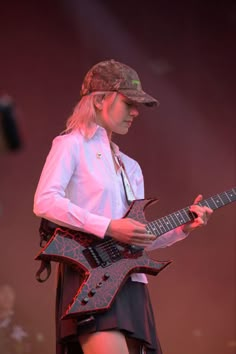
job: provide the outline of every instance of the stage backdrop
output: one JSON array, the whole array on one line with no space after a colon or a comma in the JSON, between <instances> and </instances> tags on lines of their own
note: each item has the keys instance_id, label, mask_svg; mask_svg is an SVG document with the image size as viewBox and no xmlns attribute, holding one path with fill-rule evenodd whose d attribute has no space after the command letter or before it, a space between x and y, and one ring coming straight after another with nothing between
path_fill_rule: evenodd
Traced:
<instances>
[{"instance_id":1,"label":"stage backdrop","mask_svg":"<svg viewBox=\"0 0 236 354\"><path fill-rule=\"evenodd\" d=\"M10 284L16 296L15 310L18 322L28 334L34 354L51 354L55 352L54 303L56 278L54 266L52 275L46 283L40 285L35 279L35 273L39 265L34 259L39 250L38 220L32 213L33 198L40 173L53 138L63 130L65 122L79 98L80 85L83 77L91 65L101 60L112 58L122 61L135 68L139 73L142 80L143 88L159 99L160 108L142 108L140 114L127 137L113 137L122 150L139 161L145 176L146 196L159 198L159 203L147 211L147 217L151 220L189 205L200 192L207 197L231 188L236 184L235 152L236 112L235 93L236 63L235 46L236 9L234 2L216 2L212 5L199 2L146 1L142 3L135 1L82 1L78 0L50 1L14 1L10 0L1 4L0 38L1 42L0 69L0 95L7 94L14 99L16 116L24 144L22 148L15 152L5 151L0 153L0 230L1 236L0 259L0 284ZM233 354L236 350L236 251L236 204L231 204L215 212L206 228L199 229L187 239L169 248L152 252L151 257L161 260L173 260L173 264L156 277L149 277L149 287L153 303L159 336L165 354Z\"/></svg>"}]
</instances>

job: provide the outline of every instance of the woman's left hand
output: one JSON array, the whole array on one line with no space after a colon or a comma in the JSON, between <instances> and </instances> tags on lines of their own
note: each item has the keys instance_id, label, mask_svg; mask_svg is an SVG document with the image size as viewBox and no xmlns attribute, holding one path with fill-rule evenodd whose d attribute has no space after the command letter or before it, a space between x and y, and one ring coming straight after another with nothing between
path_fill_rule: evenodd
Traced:
<instances>
[{"instance_id":1,"label":"woman's left hand","mask_svg":"<svg viewBox=\"0 0 236 354\"><path fill-rule=\"evenodd\" d=\"M203 199L203 196L202 195L198 195L195 199L193 205L190 206L190 211L196 215L196 218L190 222L182 226L182 228L183 232L188 233L198 228L199 227L206 225L213 211L212 209L206 206L201 206L197 204Z\"/></svg>"}]
</instances>

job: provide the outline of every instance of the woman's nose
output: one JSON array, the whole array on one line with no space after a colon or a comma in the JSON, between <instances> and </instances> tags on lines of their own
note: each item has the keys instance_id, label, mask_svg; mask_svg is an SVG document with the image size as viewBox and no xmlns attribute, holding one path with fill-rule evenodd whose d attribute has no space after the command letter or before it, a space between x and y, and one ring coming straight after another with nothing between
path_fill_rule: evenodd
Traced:
<instances>
[{"instance_id":1,"label":"woman's nose","mask_svg":"<svg viewBox=\"0 0 236 354\"><path fill-rule=\"evenodd\" d=\"M137 117L139 115L139 111L137 107L133 106L130 110L130 116L135 117Z\"/></svg>"}]
</instances>

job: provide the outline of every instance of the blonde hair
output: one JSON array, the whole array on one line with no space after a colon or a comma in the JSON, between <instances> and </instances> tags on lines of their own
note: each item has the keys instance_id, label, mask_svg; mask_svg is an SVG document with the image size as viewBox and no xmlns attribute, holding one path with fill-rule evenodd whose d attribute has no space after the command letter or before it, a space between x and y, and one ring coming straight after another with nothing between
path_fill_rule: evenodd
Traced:
<instances>
[{"instance_id":1,"label":"blonde hair","mask_svg":"<svg viewBox=\"0 0 236 354\"><path fill-rule=\"evenodd\" d=\"M116 92L102 92L98 91L100 92L95 92L88 95L82 97L75 107L71 116L67 120L66 125L66 129L62 133L69 133L78 130L82 131L85 137L89 137L91 131L96 123L97 109L94 103L94 96L98 101L110 95L114 95L115 99Z\"/></svg>"}]
</instances>

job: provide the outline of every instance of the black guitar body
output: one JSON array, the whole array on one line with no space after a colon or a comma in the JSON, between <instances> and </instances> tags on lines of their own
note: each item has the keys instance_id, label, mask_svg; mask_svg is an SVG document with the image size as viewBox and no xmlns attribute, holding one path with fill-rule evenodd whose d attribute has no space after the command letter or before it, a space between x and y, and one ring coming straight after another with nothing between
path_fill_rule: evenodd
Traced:
<instances>
[{"instance_id":1,"label":"black guitar body","mask_svg":"<svg viewBox=\"0 0 236 354\"><path fill-rule=\"evenodd\" d=\"M108 236L103 239L98 238L94 235L82 232L64 228L57 226L50 239L36 257L35 259L47 262L53 261L66 263L74 267L83 274L83 281L74 297L62 318L68 318L79 317L83 318L94 313L107 310L111 305L116 295L130 274L139 272L154 275L156 275L168 265L172 262L170 261L157 261L149 258L143 248L132 246L118 242ZM147 223L144 212L146 207L157 201L156 199L134 200L125 216L146 224L146 231L159 237L171 230L192 220L196 217L188 207L153 221ZM200 202L199 205L211 207L213 210L228 204L236 200L236 190L234 188L230 190L214 196Z\"/></svg>"}]
</instances>

